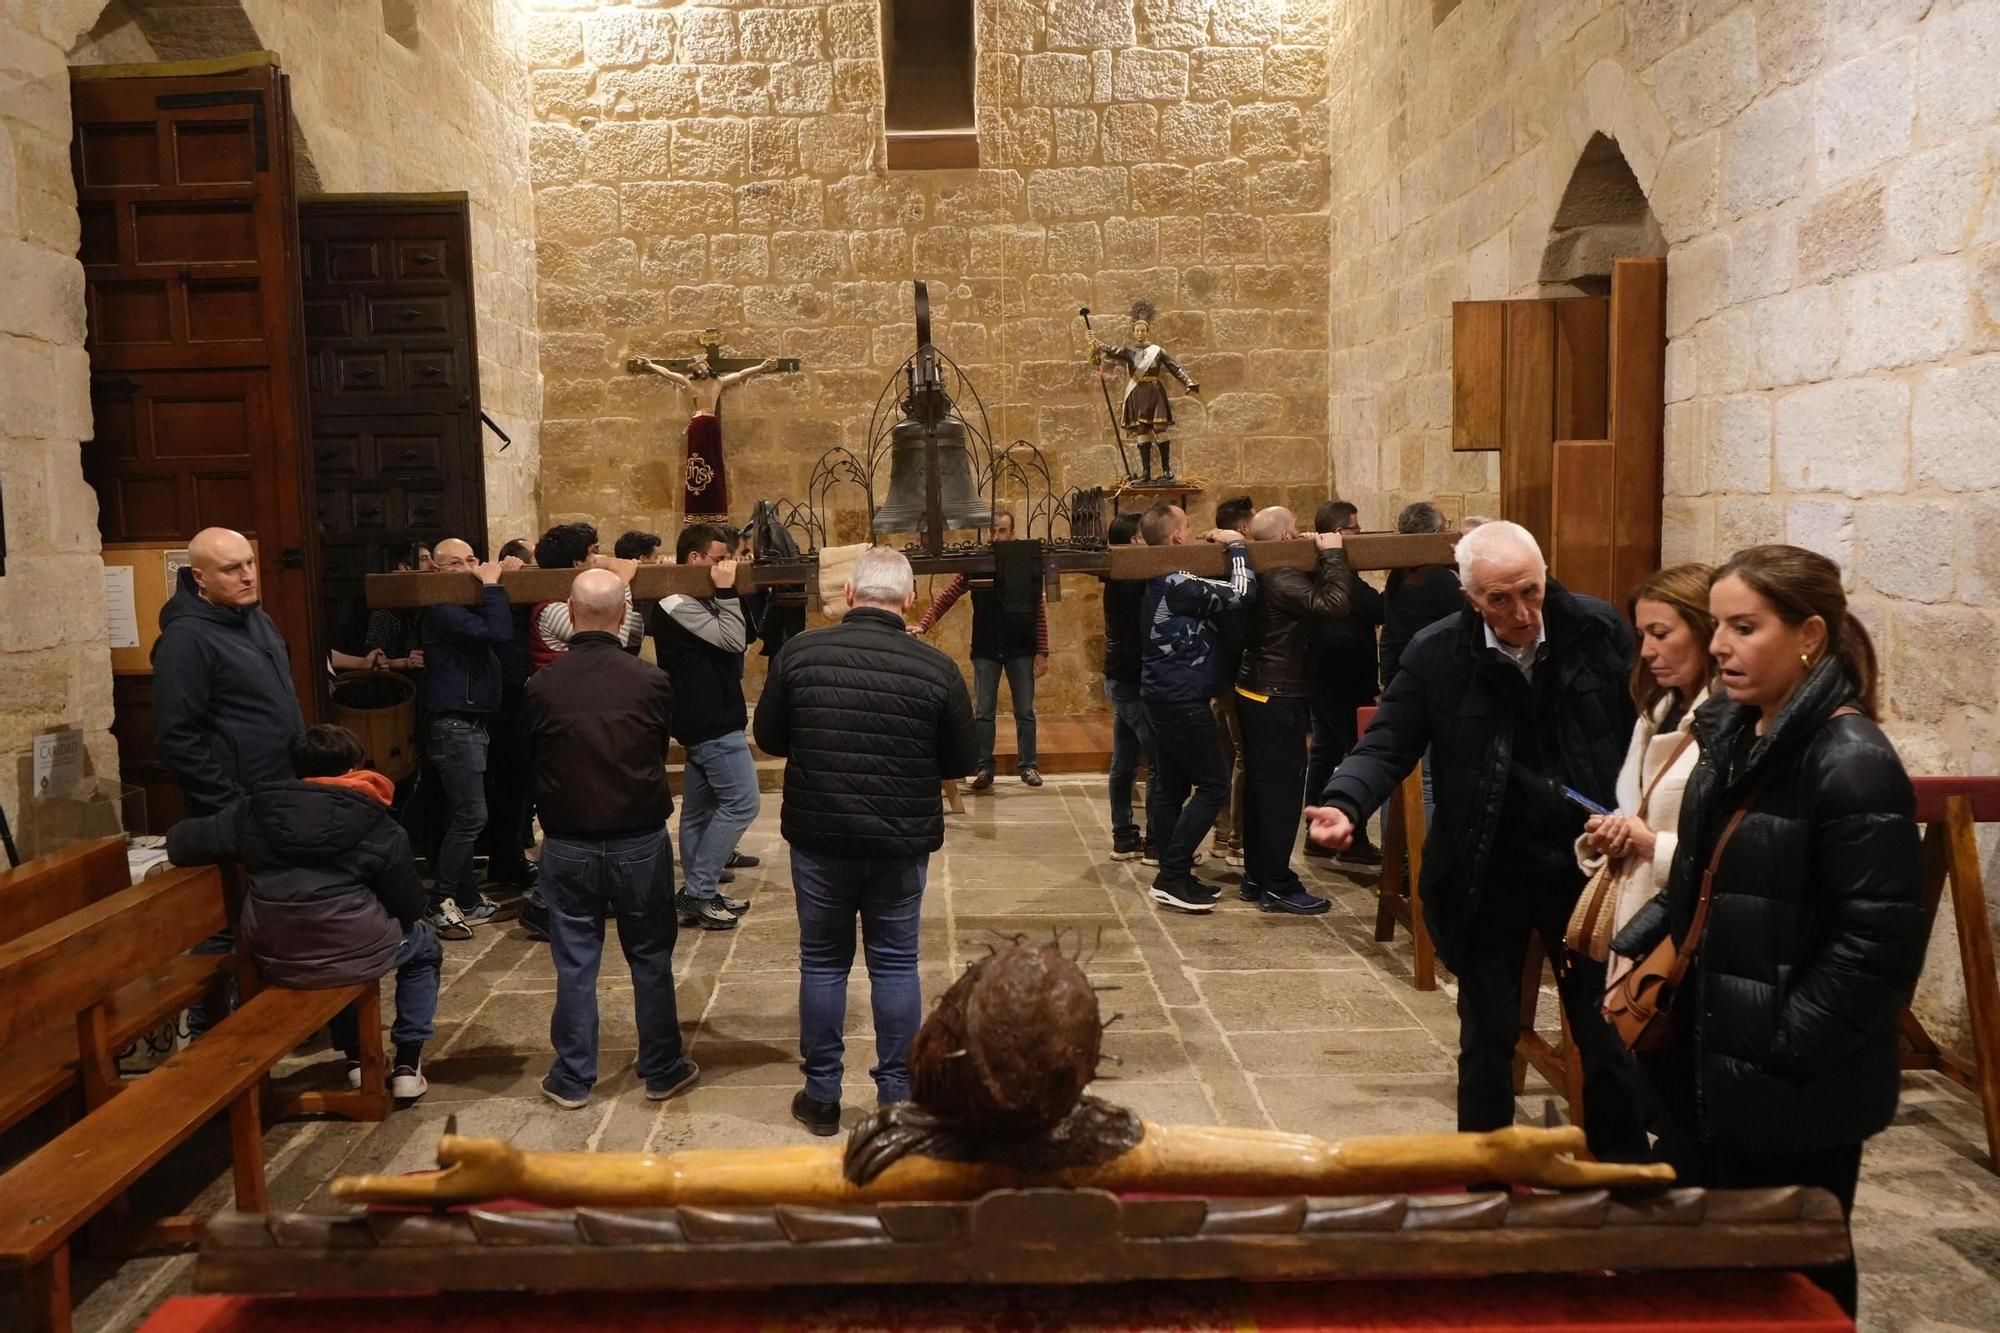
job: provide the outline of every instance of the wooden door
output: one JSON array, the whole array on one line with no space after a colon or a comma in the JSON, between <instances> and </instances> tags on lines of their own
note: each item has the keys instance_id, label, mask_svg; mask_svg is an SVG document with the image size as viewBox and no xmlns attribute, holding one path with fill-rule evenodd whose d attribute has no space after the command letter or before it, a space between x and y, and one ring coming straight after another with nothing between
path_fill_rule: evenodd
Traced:
<instances>
[{"instance_id":1,"label":"wooden door","mask_svg":"<svg viewBox=\"0 0 2000 1333\"><path fill-rule=\"evenodd\" d=\"M390 555L402 542L460 536L483 550L486 531L468 204L465 196L322 196L300 202L310 409L323 554L325 613L334 645L359 653L365 621L361 596L365 574L388 570Z\"/></svg>"},{"instance_id":2,"label":"wooden door","mask_svg":"<svg viewBox=\"0 0 2000 1333\"><path fill-rule=\"evenodd\" d=\"M318 713L320 639L315 588L317 551L308 522L312 459L303 448L302 341L288 87L284 76L264 54L217 73L103 76L90 69L74 69L72 162L81 224L80 258L85 272L94 438L82 447L85 476L98 493L103 540L176 546L210 524L242 530L259 545L263 604L290 645L294 683L308 717ZM177 796L152 758L150 677L138 672L116 678L114 727L128 779L149 787L149 822L159 825L178 810Z\"/></svg>"}]
</instances>

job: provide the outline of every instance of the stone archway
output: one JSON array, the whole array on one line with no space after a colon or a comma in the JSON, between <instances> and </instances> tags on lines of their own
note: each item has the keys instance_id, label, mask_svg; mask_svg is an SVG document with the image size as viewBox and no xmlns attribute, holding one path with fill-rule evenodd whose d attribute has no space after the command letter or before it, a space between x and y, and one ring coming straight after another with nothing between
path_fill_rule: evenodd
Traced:
<instances>
[{"instance_id":1,"label":"stone archway","mask_svg":"<svg viewBox=\"0 0 2000 1333\"><path fill-rule=\"evenodd\" d=\"M1666 258L1667 243L1644 191L1615 139L1598 131L1587 140L1556 209L1538 277L1545 295L1575 294L1602 295L1609 293L1612 262L1622 257Z\"/></svg>"}]
</instances>

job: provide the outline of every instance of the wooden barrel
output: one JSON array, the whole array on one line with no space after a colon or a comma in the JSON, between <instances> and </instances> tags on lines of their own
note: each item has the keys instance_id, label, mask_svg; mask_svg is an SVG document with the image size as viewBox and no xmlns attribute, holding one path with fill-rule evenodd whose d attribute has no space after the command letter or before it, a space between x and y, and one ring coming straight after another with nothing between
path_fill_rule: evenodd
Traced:
<instances>
[{"instance_id":1,"label":"wooden barrel","mask_svg":"<svg viewBox=\"0 0 2000 1333\"><path fill-rule=\"evenodd\" d=\"M335 710L335 722L356 733L369 757L369 765L398 783L415 774L420 753L415 683L408 677L391 671L346 671L336 676L329 691Z\"/></svg>"}]
</instances>

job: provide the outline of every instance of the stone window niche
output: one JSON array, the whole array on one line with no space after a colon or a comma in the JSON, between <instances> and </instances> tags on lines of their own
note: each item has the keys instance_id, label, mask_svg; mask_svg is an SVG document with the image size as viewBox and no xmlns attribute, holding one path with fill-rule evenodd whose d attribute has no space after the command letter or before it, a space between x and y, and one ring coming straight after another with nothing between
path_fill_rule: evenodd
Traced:
<instances>
[{"instance_id":1,"label":"stone window niche","mask_svg":"<svg viewBox=\"0 0 2000 1333\"><path fill-rule=\"evenodd\" d=\"M1644 192L1615 140L1598 132L1585 145L1554 218L1540 273L1542 296L1580 295L1599 296L1609 295L1613 262L1620 258L1666 258L1667 246Z\"/></svg>"},{"instance_id":2,"label":"stone window niche","mask_svg":"<svg viewBox=\"0 0 2000 1333\"><path fill-rule=\"evenodd\" d=\"M420 46L419 22L417 12L418 0L382 0L383 21L385 33L405 48L414 51Z\"/></svg>"},{"instance_id":3,"label":"stone window niche","mask_svg":"<svg viewBox=\"0 0 2000 1333\"><path fill-rule=\"evenodd\" d=\"M882 0L881 21L888 165L893 171L976 167L979 162L974 95L975 51L973 0Z\"/></svg>"}]
</instances>

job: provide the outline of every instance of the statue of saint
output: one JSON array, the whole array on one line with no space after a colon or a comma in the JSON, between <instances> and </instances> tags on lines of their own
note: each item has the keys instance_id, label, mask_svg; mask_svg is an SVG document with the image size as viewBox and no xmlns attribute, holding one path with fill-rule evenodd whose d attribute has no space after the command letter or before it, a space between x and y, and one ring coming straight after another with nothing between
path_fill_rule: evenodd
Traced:
<instances>
[{"instance_id":1,"label":"statue of saint","mask_svg":"<svg viewBox=\"0 0 2000 1333\"><path fill-rule=\"evenodd\" d=\"M1122 363L1129 373L1122 409L1122 426L1136 438L1142 461L1142 482L1153 482L1152 449L1157 443L1160 459L1159 482L1174 481L1169 433L1174 419L1162 375L1172 375L1190 394L1199 395L1199 386L1162 347L1151 341L1151 324L1157 313L1151 302L1140 301L1131 306L1132 340L1129 345L1115 346L1102 342L1086 326L1085 332L1092 346L1092 365L1100 365L1108 359Z\"/></svg>"},{"instance_id":2,"label":"statue of saint","mask_svg":"<svg viewBox=\"0 0 2000 1333\"><path fill-rule=\"evenodd\" d=\"M693 409L686 428L683 516L686 521L728 522L730 512L719 415L723 395L732 387L760 375L786 369L778 358L768 358L740 369L720 373L709 360L694 358L685 375L654 358L632 357L626 365L634 373L650 372L667 379L687 395Z\"/></svg>"}]
</instances>

